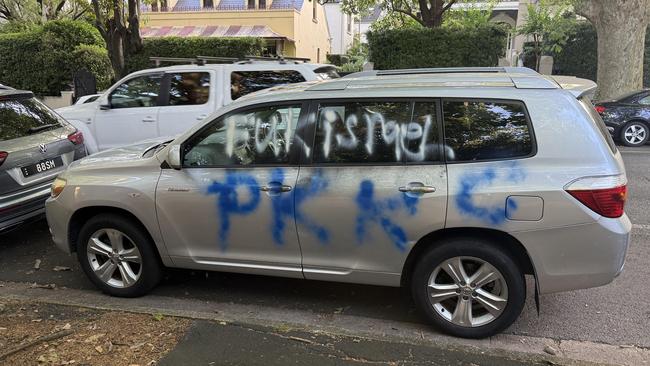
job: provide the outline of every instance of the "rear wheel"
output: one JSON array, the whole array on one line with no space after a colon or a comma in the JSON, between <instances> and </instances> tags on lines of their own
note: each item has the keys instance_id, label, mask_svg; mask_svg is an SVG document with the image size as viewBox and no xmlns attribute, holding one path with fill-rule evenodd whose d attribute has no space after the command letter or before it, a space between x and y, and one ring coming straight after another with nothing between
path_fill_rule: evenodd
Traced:
<instances>
[{"instance_id":1,"label":"rear wheel","mask_svg":"<svg viewBox=\"0 0 650 366\"><path fill-rule=\"evenodd\" d=\"M452 335L467 338L484 338L498 333L513 323L519 315L525 302L526 290L524 276L516 264L508 254L490 243L470 238L459 238L447 240L426 253L417 264L414 270L411 285L412 294L419 309L432 323L443 331Z\"/></svg>"},{"instance_id":2,"label":"rear wheel","mask_svg":"<svg viewBox=\"0 0 650 366\"><path fill-rule=\"evenodd\" d=\"M644 122L633 121L626 124L621 130L620 140L624 145L632 147L641 146L645 144L650 136L650 132L647 125Z\"/></svg>"},{"instance_id":3,"label":"rear wheel","mask_svg":"<svg viewBox=\"0 0 650 366\"><path fill-rule=\"evenodd\" d=\"M121 216L110 214L103 214L94 217L84 224L79 234L77 251L78 259L85 273L94 284L104 292L113 296L126 297L134 297L143 295L155 287L162 277L162 266L149 237L142 227Z\"/></svg>"}]
</instances>

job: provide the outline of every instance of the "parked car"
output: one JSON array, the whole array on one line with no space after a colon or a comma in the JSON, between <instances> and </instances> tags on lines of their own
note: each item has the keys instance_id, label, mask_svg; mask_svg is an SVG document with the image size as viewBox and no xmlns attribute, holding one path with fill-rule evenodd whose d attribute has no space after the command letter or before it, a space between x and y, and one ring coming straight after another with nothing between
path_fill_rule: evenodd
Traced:
<instances>
[{"instance_id":1,"label":"parked car","mask_svg":"<svg viewBox=\"0 0 650 366\"><path fill-rule=\"evenodd\" d=\"M0 232L7 230L44 213L44 203L50 192L50 186L56 175L64 170L72 161L85 156L82 134L33 97L31 92L3 89L0 93Z\"/></svg>"},{"instance_id":2,"label":"parked car","mask_svg":"<svg viewBox=\"0 0 650 366\"><path fill-rule=\"evenodd\" d=\"M336 77L336 69L333 65L313 64L297 62L252 60L231 64L190 64L143 70L131 74L119 81L93 102L57 109L59 113L84 133L89 153L126 145L161 136L175 136L195 125L219 108L251 92L277 85Z\"/></svg>"},{"instance_id":3,"label":"parked car","mask_svg":"<svg viewBox=\"0 0 650 366\"><path fill-rule=\"evenodd\" d=\"M96 286L110 295L127 297L144 295L160 281L163 267L239 272L409 288L419 309L434 325L451 334L463 337L487 337L503 330L518 318L526 298L525 274L534 275L541 294L600 286L611 282L622 270L632 224L624 212L627 182L623 159L589 100L583 97L595 88L593 81L583 84L519 72L517 68L492 68L485 71L442 73L434 69L417 73L381 72L371 76L271 88L231 104L171 141L135 145L96 154L70 166L52 186L52 196L47 203L47 216L55 244L68 253L76 252L82 268Z\"/></svg>"},{"instance_id":4,"label":"parked car","mask_svg":"<svg viewBox=\"0 0 650 366\"><path fill-rule=\"evenodd\" d=\"M13 89L5 85L1 84L0 85L0 90L4 90Z\"/></svg>"},{"instance_id":5,"label":"parked car","mask_svg":"<svg viewBox=\"0 0 650 366\"><path fill-rule=\"evenodd\" d=\"M596 111L600 114L605 123L615 139L624 145L633 147L646 145L650 136L650 90L643 90L626 94L616 98L599 102L595 104Z\"/></svg>"}]
</instances>

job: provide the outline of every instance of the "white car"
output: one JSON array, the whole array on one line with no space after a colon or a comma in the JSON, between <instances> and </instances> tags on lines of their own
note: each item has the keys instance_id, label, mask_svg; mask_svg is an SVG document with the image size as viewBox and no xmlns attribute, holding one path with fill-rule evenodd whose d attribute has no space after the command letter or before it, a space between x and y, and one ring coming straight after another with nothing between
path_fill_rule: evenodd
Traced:
<instances>
[{"instance_id":1,"label":"white car","mask_svg":"<svg viewBox=\"0 0 650 366\"><path fill-rule=\"evenodd\" d=\"M181 65L143 70L130 74L116 83L94 101L57 109L57 112L84 134L87 149L89 154L108 149L123 146L153 138L179 135L220 108L249 93L277 85L334 78L338 77L335 66L323 64L313 64L291 61L272 61L252 60L229 64Z\"/></svg>"}]
</instances>

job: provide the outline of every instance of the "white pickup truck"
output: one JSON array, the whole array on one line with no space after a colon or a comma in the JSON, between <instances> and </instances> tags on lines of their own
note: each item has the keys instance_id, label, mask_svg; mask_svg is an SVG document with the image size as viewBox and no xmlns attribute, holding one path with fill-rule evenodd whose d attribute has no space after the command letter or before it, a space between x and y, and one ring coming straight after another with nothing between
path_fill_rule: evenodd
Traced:
<instances>
[{"instance_id":1,"label":"white pickup truck","mask_svg":"<svg viewBox=\"0 0 650 366\"><path fill-rule=\"evenodd\" d=\"M189 64L143 70L130 74L116 83L93 102L75 105L55 110L84 134L86 147L89 154L154 138L178 135L213 113L219 108L248 93L278 85L339 77L334 66L325 64L314 64L291 61L273 61L252 60L228 64Z\"/></svg>"}]
</instances>

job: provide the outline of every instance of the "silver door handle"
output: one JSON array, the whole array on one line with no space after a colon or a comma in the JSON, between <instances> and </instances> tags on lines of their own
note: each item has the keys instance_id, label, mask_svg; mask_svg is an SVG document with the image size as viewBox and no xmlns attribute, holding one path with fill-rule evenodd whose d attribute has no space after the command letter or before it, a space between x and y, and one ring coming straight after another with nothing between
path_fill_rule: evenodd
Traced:
<instances>
[{"instance_id":1,"label":"silver door handle","mask_svg":"<svg viewBox=\"0 0 650 366\"><path fill-rule=\"evenodd\" d=\"M151 117L146 117L142 119L142 122L148 122L146 123L156 122L156 119L155 119Z\"/></svg>"},{"instance_id":2,"label":"silver door handle","mask_svg":"<svg viewBox=\"0 0 650 366\"><path fill-rule=\"evenodd\" d=\"M208 115L206 114L202 114L198 116L197 117L196 119L200 121L204 120Z\"/></svg>"},{"instance_id":3,"label":"silver door handle","mask_svg":"<svg viewBox=\"0 0 650 366\"><path fill-rule=\"evenodd\" d=\"M280 186L262 186L260 187L260 191L267 192L275 191L284 192L288 192L292 190L292 187L287 185L282 185Z\"/></svg>"},{"instance_id":4,"label":"silver door handle","mask_svg":"<svg viewBox=\"0 0 650 366\"><path fill-rule=\"evenodd\" d=\"M422 193L432 193L436 191L436 188L432 186L401 186L403 187L399 187L399 191L401 192Z\"/></svg>"}]
</instances>

